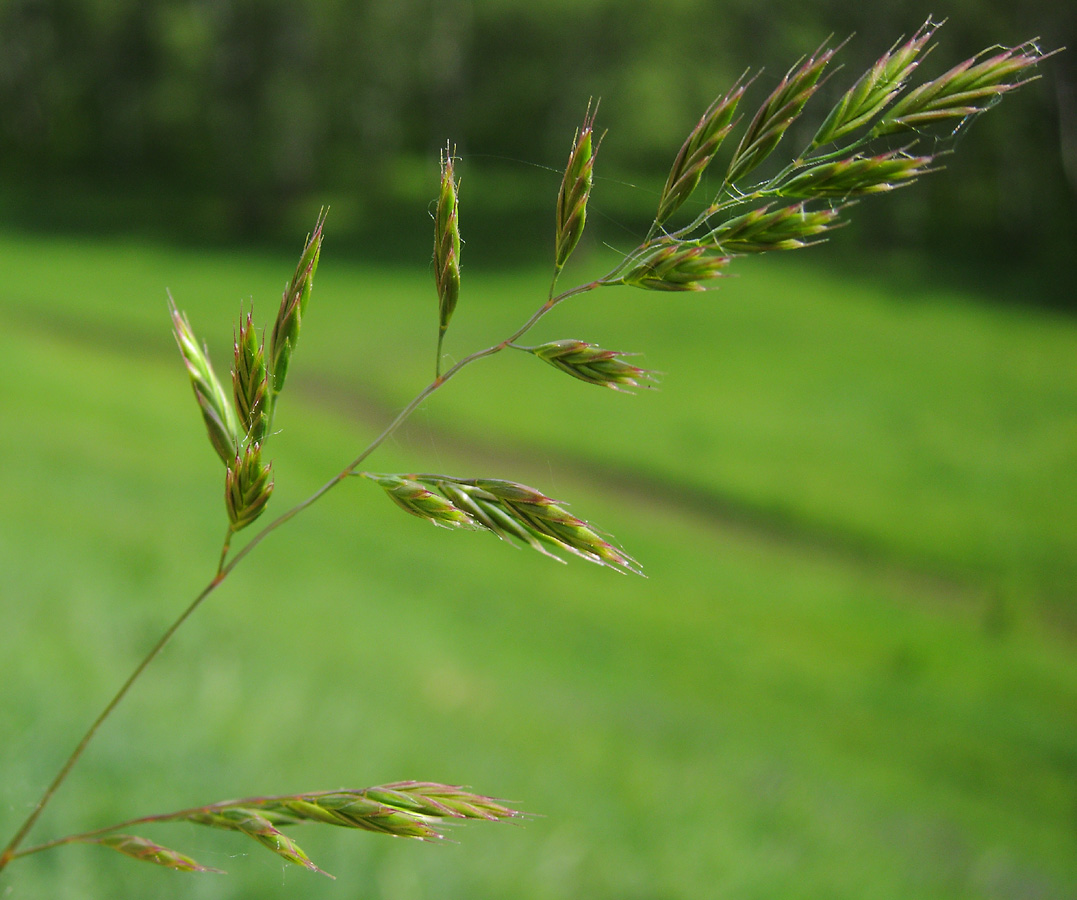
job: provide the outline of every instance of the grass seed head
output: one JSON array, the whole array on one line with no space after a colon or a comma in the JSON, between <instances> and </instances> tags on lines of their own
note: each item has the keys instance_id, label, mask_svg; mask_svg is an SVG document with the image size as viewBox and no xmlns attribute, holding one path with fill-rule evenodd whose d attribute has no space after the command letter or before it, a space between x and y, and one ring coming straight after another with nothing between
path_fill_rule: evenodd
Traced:
<instances>
[{"instance_id":1,"label":"grass seed head","mask_svg":"<svg viewBox=\"0 0 1077 900\"><path fill-rule=\"evenodd\" d=\"M443 836L439 828L446 823L468 820L493 821L518 817L521 813L492 798L470 792L460 787L430 782L405 781L356 790L336 790L275 797L250 798L216 804L165 818L245 832L282 855L279 845L280 828L307 823L317 823L376 832L398 837L435 841ZM316 868L292 841L282 847L297 858L288 860L310 868Z\"/></svg>"},{"instance_id":2,"label":"grass seed head","mask_svg":"<svg viewBox=\"0 0 1077 900\"><path fill-rule=\"evenodd\" d=\"M341 819L345 826L405 838L431 841L440 839L442 835L427 817L409 810L371 800L367 795L368 791L358 792L340 792L316 798L315 802L326 810L330 810Z\"/></svg>"},{"instance_id":3,"label":"grass seed head","mask_svg":"<svg viewBox=\"0 0 1077 900\"><path fill-rule=\"evenodd\" d=\"M179 871L223 874L222 870L201 865L186 855L162 846L145 838L126 834L112 834L85 840L86 843L95 843L112 849L132 858Z\"/></svg>"},{"instance_id":4,"label":"grass seed head","mask_svg":"<svg viewBox=\"0 0 1077 900\"><path fill-rule=\"evenodd\" d=\"M458 182L455 178L453 157L447 146L441 156L441 186L435 216L434 272L439 302L439 320L441 333L446 330L457 304L460 288L460 250L461 246L458 217Z\"/></svg>"},{"instance_id":5,"label":"grass seed head","mask_svg":"<svg viewBox=\"0 0 1077 900\"><path fill-rule=\"evenodd\" d=\"M601 538L588 523L570 514L555 501L536 489L518 483L495 479L464 479L441 475L414 474L404 475L365 473L361 476L378 483L401 508L412 514L436 523L488 530L507 541L516 540L560 561L557 551L567 552L592 562L619 570L641 574L638 563L623 551Z\"/></svg>"},{"instance_id":6,"label":"grass seed head","mask_svg":"<svg viewBox=\"0 0 1077 900\"><path fill-rule=\"evenodd\" d=\"M794 174L782 187L782 192L786 197L811 199L824 198L847 198L887 191L910 184L918 177L931 171L929 167L933 160L931 156L911 156L902 151L893 151L874 156L855 155L845 159L808 167Z\"/></svg>"},{"instance_id":7,"label":"grass seed head","mask_svg":"<svg viewBox=\"0 0 1077 900\"><path fill-rule=\"evenodd\" d=\"M474 527L475 524L467 512L458 508L447 498L431 490L423 484L406 476L391 474L382 474L362 473L365 477L380 485L386 493L400 508L413 515L444 527Z\"/></svg>"},{"instance_id":8,"label":"grass seed head","mask_svg":"<svg viewBox=\"0 0 1077 900\"><path fill-rule=\"evenodd\" d=\"M366 789L365 796L398 809L422 815L430 819L470 819L491 821L519 817L521 813L490 797L473 793L461 787L430 782L404 781Z\"/></svg>"},{"instance_id":9,"label":"grass seed head","mask_svg":"<svg viewBox=\"0 0 1077 900\"><path fill-rule=\"evenodd\" d=\"M896 44L844 94L820 127L811 143L812 148L818 147L865 127L903 90L908 80L919 64L919 56L941 25L929 19L912 38L903 44Z\"/></svg>"},{"instance_id":10,"label":"grass seed head","mask_svg":"<svg viewBox=\"0 0 1077 900\"><path fill-rule=\"evenodd\" d=\"M987 51L963 61L941 76L914 89L897 100L871 132L872 138L905 130L914 130L948 120L969 118L982 112L1008 92L1022 85L1032 78L1029 72L1047 55L1032 41L1015 48L1007 48L987 58Z\"/></svg>"},{"instance_id":11,"label":"grass seed head","mask_svg":"<svg viewBox=\"0 0 1077 900\"><path fill-rule=\"evenodd\" d=\"M284 385L291 357L298 340L303 316L307 308L320 255L325 217L324 209L316 223L314 230L309 236L294 274L284 292L271 337L269 361L273 397L279 394Z\"/></svg>"},{"instance_id":12,"label":"grass seed head","mask_svg":"<svg viewBox=\"0 0 1077 900\"><path fill-rule=\"evenodd\" d=\"M649 381L655 380L653 372L624 362L624 357L631 355L616 351L602 349L596 345L578 340L559 340L528 348L529 352L560 370L587 383L605 386L615 390L624 391L628 388L639 387Z\"/></svg>"},{"instance_id":13,"label":"grass seed head","mask_svg":"<svg viewBox=\"0 0 1077 900\"><path fill-rule=\"evenodd\" d=\"M589 561L616 569L641 574L639 563L626 553L603 539L584 521L571 514L555 501L533 488L518 483L492 479L475 479L460 484L467 493L470 486L486 498L492 499L503 512L519 526L539 539Z\"/></svg>"},{"instance_id":14,"label":"grass seed head","mask_svg":"<svg viewBox=\"0 0 1077 900\"><path fill-rule=\"evenodd\" d=\"M580 240L586 224L586 209L593 182L593 170L599 142L594 140L593 129L595 112L589 106L582 126L576 133L557 199L556 218L555 267L559 272Z\"/></svg>"},{"instance_id":15,"label":"grass seed head","mask_svg":"<svg viewBox=\"0 0 1077 900\"><path fill-rule=\"evenodd\" d=\"M186 820L196 823L239 832L247 835L287 861L327 876L332 877L318 867L292 839L283 833L265 816L259 810L234 806L227 806L207 809L187 815Z\"/></svg>"},{"instance_id":16,"label":"grass seed head","mask_svg":"<svg viewBox=\"0 0 1077 900\"><path fill-rule=\"evenodd\" d=\"M837 50L820 48L812 57L790 70L761 106L751 121L732 158L725 180L727 184L733 184L764 161L774 150L789 127L800 115L805 105L818 88L821 75Z\"/></svg>"},{"instance_id":17,"label":"grass seed head","mask_svg":"<svg viewBox=\"0 0 1077 900\"><path fill-rule=\"evenodd\" d=\"M259 342L250 312L249 312L245 317L241 317L239 329L234 339L233 396L241 427L246 431L246 441L250 443L262 443L268 428L268 372L265 360L264 343Z\"/></svg>"},{"instance_id":18,"label":"grass seed head","mask_svg":"<svg viewBox=\"0 0 1077 900\"><path fill-rule=\"evenodd\" d=\"M437 489L453 502L456 507L467 512L476 524L510 543L514 540L558 561L563 562L560 557L550 551L540 538L522 525L506 512L495 498L477 491L443 479L437 483Z\"/></svg>"},{"instance_id":19,"label":"grass seed head","mask_svg":"<svg viewBox=\"0 0 1077 900\"><path fill-rule=\"evenodd\" d=\"M620 283L644 289L671 292L706 290L704 283L723 275L731 259L721 252L722 248L712 242L682 241L671 238L663 238L637 257L626 271L613 281L602 283L607 284Z\"/></svg>"},{"instance_id":20,"label":"grass seed head","mask_svg":"<svg viewBox=\"0 0 1077 900\"><path fill-rule=\"evenodd\" d=\"M230 400L213 371L206 349L199 345L185 316L178 311L170 295L169 306L174 334L190 378L196 399L199 405L211 444L226 466L230 464L242 440L243 434Z\"/></svg>"},{"instance_id":21,"label":"grass seed head","mask_svg":"<svg viewBox=\"0 0 1077 900\"><path fill-rule=\"evenodd\" d=\"M685 202L698 185L705 171L734 124L733 118L746 87L738 82L725 96L716 100L707 110L693 129L678 152L659 200L656 223L662 224Z\"/></svg>"},{"instance_id":22,"label":"grass seed head","mask_svg":"<svg viewBox=\"0 0 1077 900\"><path fill-rule=\"evenodd\" d=\"M241 454L235 455L226 473L225 501L232 532L238 532L251 524L263 513L275 485L269 478L272 468L271 464L262 465L260 444L254 443L246 446Z\"/></svg>"},{"instance_id":23,"label":"grass seed head","mask_svg":"<svg viewBox=\"0 0 1077 900\"><path fill-rule=\"evenodd\" d=\"M840 217L840 207L809 210L803 202L773 210L769 204L724 222L708 235L725 251L732 254L755 253L803 248L817 241L813 240L837 225Z\"/></svg>"}]
</instances>

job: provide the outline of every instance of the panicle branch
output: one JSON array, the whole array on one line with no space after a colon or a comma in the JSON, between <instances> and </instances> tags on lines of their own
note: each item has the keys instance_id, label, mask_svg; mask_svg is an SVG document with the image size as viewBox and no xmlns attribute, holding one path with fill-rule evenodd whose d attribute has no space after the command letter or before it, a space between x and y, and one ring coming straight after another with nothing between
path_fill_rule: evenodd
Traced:
<instances>
[{"instance_id":1,"label":"panicle branch","mask_svg":"<svg viewBox=\"0 0 1077 900\"><path fill-rule=\"evenodd\" d=\"M768 181L743 189L737 183L769 157L815 92L836 49L823 48L791 69L755 113L734 152L715 200L687 226L665 233L663 226L693 192L730 131L746 86L741 79L709 107L682 145L661 192L654 224L642 243L608 275L549 298L518 331L503 342L465 357L423 389L347 468L257 534L225 565L230 543L226 539L216 576L167 630L96 719L0 856L0 870L14 859L68 843L96 843L137 859L180 871L217 872L151 840L118 832L130 825L182 821L244 833L290 863L322 872L281 828L314 822L429 841L442 837L441 825L458 820L500 820L520 815L498 801L451 786L427 782L400 782L377 787L229 801L161 816L152 816L20 850L20 845L104 721L177 630L258 542L351 474L430 395L465 366L510 347L530 353L581 380L619 390L649 381L654 374L624 361L628 354L569 339L526 348L514 343L559 302L602 286L621 284L660 291L700 291L722 274L734 255L800 248L838 224L846 199L899 188L931 170L932 156L912 154L912 144L900 149L869 150L874 139L976 115L1034 77L1030 71L1047 56L1033 40L1014 48L994 48L969 58L936 79L907 91L907 86L939 25L929 19L908 42L895 44L838 101L803 152ZM271 464L262 462L262 451L307 308L323 238L324 210L319 216L283 296L266 353L248 312L235 334L232 397L225 393L187 320L168 297L172 327L213 448L226 466L225 501L232 535L260 517L272 493ZM427 474L385 475L358 473L378 484L404 511L438 525L487 531L559 559L562 552L623 572L642 574L636 561L554 500L533 488L512 481ZM590 104L570 153L556 203L555 281L584 231L597 147ZM439 299L439 349L459 295L458 185L448 145L441 161L441 186L435 219L435 276ZM819 148L846 141L826 153Z\"/></svg>"},{"instance_id":2,"label":"panicle branch","mask_svg":"<svg viewBox=\"0 0 1077 900\"><path fill-rule=\"evenodd\" d=\"M114 832L130 826L174 822L184 822L243 833L288 862L333 878L316 865L291 837L280 829L310 823L325 824L426 841L442 840L444 825L468 821L496 821L517 818L524 814L495 799L454 786L431 782L404 781L356 790L340 790L232 800L166 814L144 817L97 831L65 838L48 846L64 843L96 843L143 861L185 872L220 872L146 838Z\"/></svg>"},{"instance_id":3,"label":"panicle branch","mask_svg":"<svg viewBox=\"0 0 1077 900\"><path fill-rule=\"evenodd\" d=\"M229 536L253 523L263 512L275 485L269 479L271 464L262 464L262 447L268 436L276 399L282 387L309 299L322 244L325 213L323 209L307 241L292 279L285 291L272 335L268 362L263 341L255 328L252 311L242 314L233 341L232 394L229 398L214 373L207 354L195 339L186 317L180 313L169 295L169 307L175 335L213 447L226 466L225 502L229 523ZM222 567L230 545L226 539L221 559Z\"/></svg>"},{"instance_id":4,"label":"panicle branch","mask_svg":"<svg viewBox=\"0 0 1077 900\"><path fill-rule=\"evenodd\" d=\"M559 502L526 485L497 479L462 479L451 476L426 474L386 475L364 472L358 474L381 485L396 503L410 513L439 525L451 524L489 531L506 540L516 540L544 554L561 560L556 551L569 553L591 562L618 570L642 574L638 563L624 551L601 538L588 523L568 513Z\"/></svg>"}]
</instances>

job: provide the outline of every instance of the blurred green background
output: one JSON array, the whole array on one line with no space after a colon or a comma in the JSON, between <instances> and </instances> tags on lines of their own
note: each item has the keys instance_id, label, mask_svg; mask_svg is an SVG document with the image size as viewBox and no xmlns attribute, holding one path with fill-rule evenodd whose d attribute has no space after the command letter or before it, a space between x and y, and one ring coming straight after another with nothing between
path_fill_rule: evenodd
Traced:
<instances>
[{"instance_id":1,"label":"blurred green background","mask_svg":"<svg viewBox=\"0 0 1077 900\"><path fill-rule=\"evenodd\" d=\"M38 825L34 840L233 796L360 786L410 777L467 784L535 813L523 826L467 826L440 847L315 828L296 835L336 882L310 875L231 835L172 825L146 833L231 875L190 877L138 864L96 847L71 847L19 861L2 874L4 897L102 896L452 898L1074 898L1077 894L1077 325L1072 316L1074 64L1067 52L960 138L944 173L855 209L851 226L809 253L741 262L716 293L676 297L610 289L565 305L538 328L537 339L576 337L643 354L641 363L664 373L660 389L627 398L573 381L521 354L479 363L425 405L369 466L506 477L538 486L615 536L645 566L647 580L545 559L481 535L440 531L402 514L370 483L347 483L269 539L185 628L108 724ZM0 2L0 472L0 836L6 841L101 705L212 572L224 526L220 465L208 444L167 324L167 287L225 373L236 310L247 300L268 321L321 204L332 206L316 286L272 443L279 513L337 472L432 375L436 317L429 240L438 148L453 139L461 158L464 290L446 348L452 358L501 339L545 297L558 173L589 97L601 97L602 146L588 234L565 278L589 280L637 238L672 155L703 108L747 66L765 66L764 87L829 34L857 32L832 83L836 93L900 35L946 15L932 72L993 43L1073 44L1072 5L665 2L62 2Z\"/></svg>"}]
</instances>

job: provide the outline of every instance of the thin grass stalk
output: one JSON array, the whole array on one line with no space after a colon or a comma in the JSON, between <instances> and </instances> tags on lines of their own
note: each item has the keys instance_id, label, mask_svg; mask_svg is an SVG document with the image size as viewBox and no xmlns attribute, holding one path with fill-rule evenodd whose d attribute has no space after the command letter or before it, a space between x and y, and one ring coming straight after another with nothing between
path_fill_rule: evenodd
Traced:
<instances>
[{"instance_id":1,"label":"thin grass stalk","mask_svg":"<svg viewBox=\"0 0 1077 900\"><path fill-rule=\"evenodd\" d=\"M146 668L153 662L179 629L224 580L227 574L222 568L217 574L168 628L134 670L92 724L45 791L27 818L0 855L0 872L18 855L16 851L36 822L45 808L104 723L127 694Z\"/></svg>"}]
</instances>

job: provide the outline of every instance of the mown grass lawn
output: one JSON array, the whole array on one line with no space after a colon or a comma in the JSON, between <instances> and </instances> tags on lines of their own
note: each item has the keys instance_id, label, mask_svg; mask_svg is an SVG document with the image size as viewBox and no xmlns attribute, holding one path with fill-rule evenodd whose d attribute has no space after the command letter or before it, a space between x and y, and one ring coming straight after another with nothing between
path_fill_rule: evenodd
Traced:
<instances>
[{"instance_id":1,"label":"mown grass lawn","mask_svg":"<svg viewBox=\"0 0 1077 900\"><path fill-rule=\"evenodd\" d=\"M302 845L338 882L313 877L227 835L164 827L151 835L231 874L183 877L79 846L20 861L3 874L14 896L298 896L596 898L922 898L1071 897L1077 890L1077 673L1073 608L1077 569L1077 324L1066 318L926 287L916 294L840 279L798 260L750 266L715 295L672 297L612 290L562 308L535 339L578 337L645 354L644 363L665 373L661 389L626 398L575 382L521 355L487 361L435 396L369 467L511 477L541 487L612 533L645 565L648 580L547 560L480 535L441 532L401 514L368 482L347 483L266 543L181 634L108 726L34 833L40 840L122 818L226 798L418 778L463 783L511 799L538 815L523 826L468 826L447 846L430 847L352 833L299 832ZM168 286L225 373L231 322L243 298L269 319L293 259L11 236L0 237L0 257L20 262L0 290L5 326L0 424L4 516L0 517L0 772L0 829L10 833L91 718L158 633L211 575L223 527L220 466L208 445L167 327L163 289ZM274 442L278 512L316 487L375 433L384 409L401 405L432 376L436 309L429 275L335 259L330 234ZM521 322L546 286L542 271L470 272L447 350L458 357Z\"/></svg>"}]
</instances>

